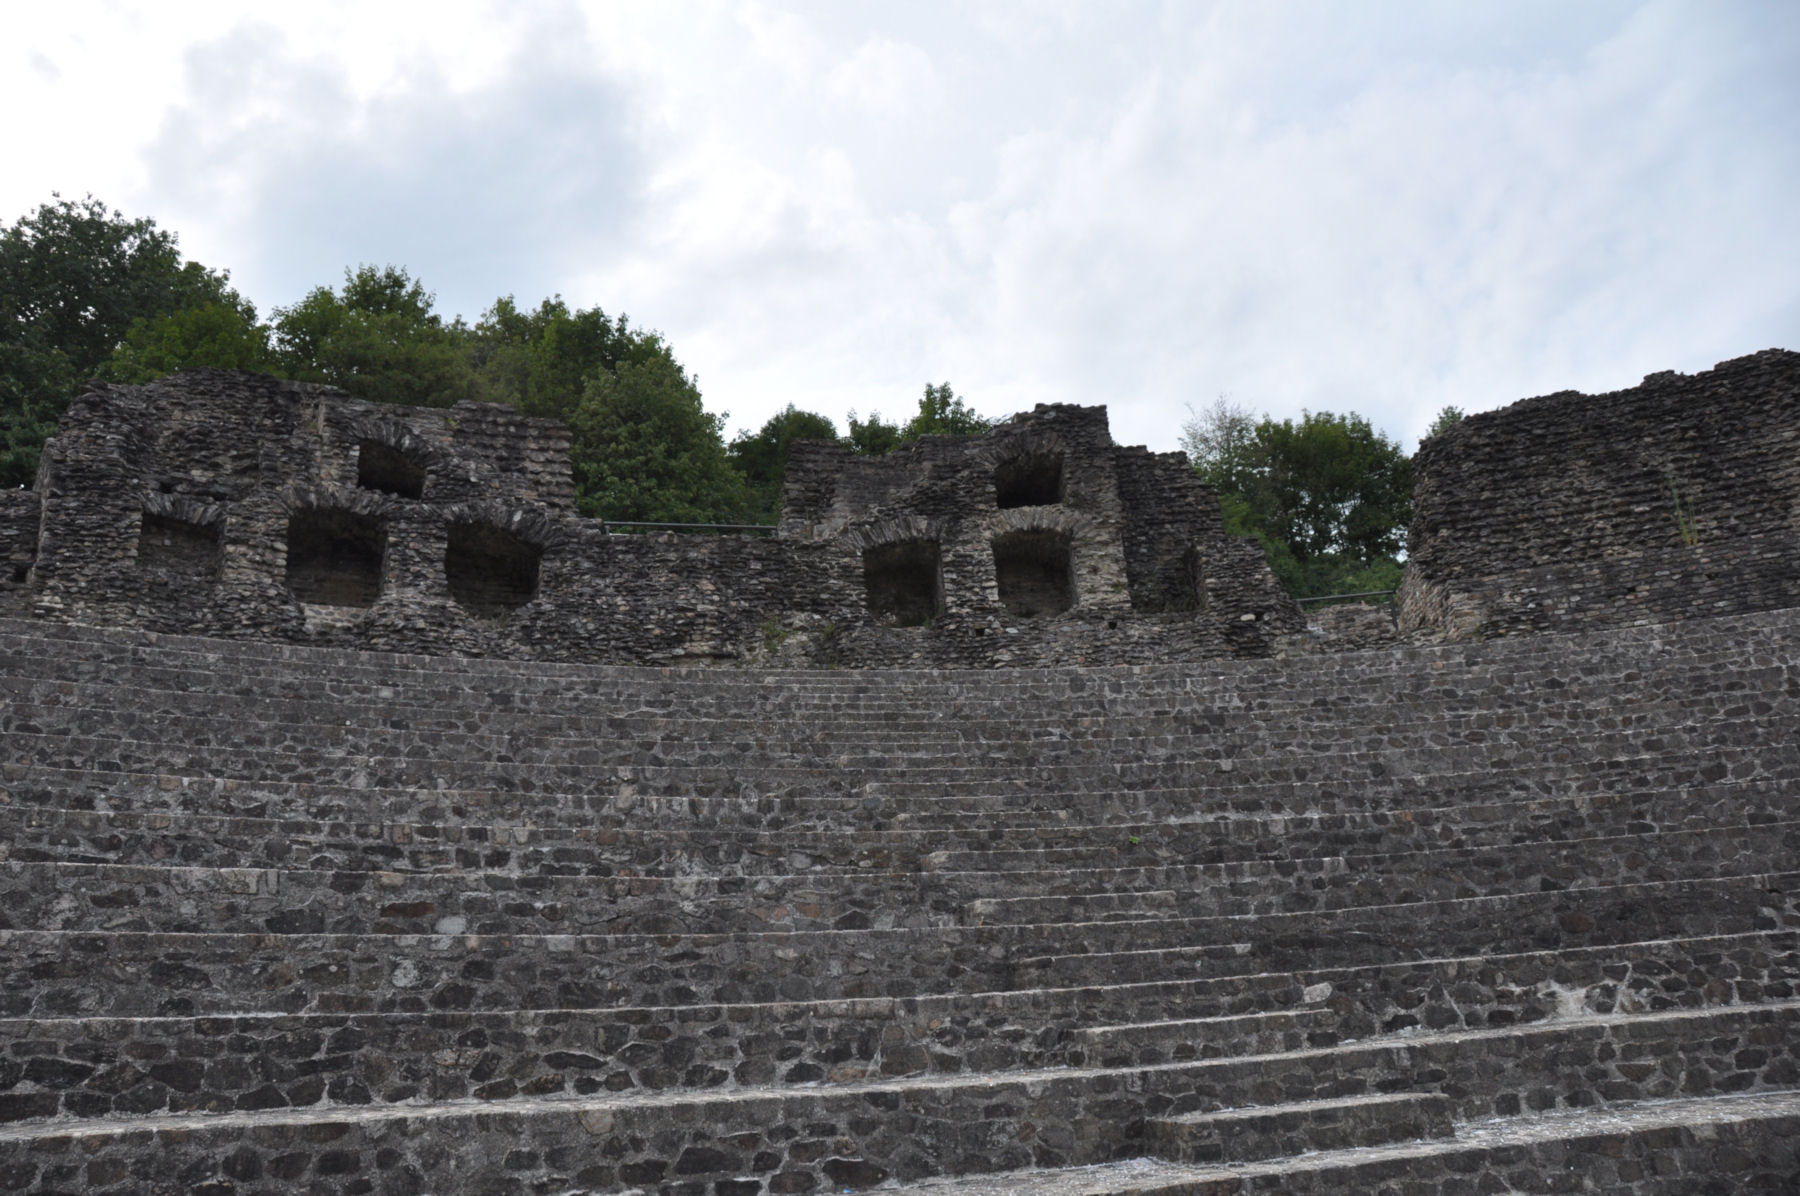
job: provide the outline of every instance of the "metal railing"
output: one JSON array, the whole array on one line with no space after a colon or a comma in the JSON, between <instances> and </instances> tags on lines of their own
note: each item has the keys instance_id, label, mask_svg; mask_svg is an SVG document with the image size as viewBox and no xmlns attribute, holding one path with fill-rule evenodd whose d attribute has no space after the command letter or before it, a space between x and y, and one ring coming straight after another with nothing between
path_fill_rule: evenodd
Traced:
<instances>
[{"instance_id":1,"label":"metal railing","mask_svg":"<svg viewBox=\"0 0 1800 1196\"><path fill-rule=\"evenodd\" d=\"M777 531L777 525L747 524L656 522L601 520L603 528L610 532L613 528L709 532L761 532L772 533Z\"/></svg>"}]
</instances>

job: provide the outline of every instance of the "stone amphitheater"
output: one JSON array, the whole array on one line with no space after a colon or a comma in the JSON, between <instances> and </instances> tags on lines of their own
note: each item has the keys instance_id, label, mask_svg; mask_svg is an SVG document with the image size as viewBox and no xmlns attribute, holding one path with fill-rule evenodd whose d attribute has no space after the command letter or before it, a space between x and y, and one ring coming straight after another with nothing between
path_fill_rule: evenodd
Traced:
<instances>
[{"instance_id":1,"label":"stone amphitheater","mask_svg":"<svg viewBox=\"0 0 1800 1196\"><path fill-rule=\"evenodd\" d=\"M0 497L0 827L0 1192L265 1193L1051 1194L1800 1192L1800 355L1772 351L1608 396L1551 395L1471 419L1423 447L1408 573L1394 613L1305 620L1218 526L1217 503L1170 459L1112 446L1090 408L1044 408L974 442L934 441L882 467L815 452L776 536L618 536L571 519L552 427L509 427L495 411L370 411L339 394L207 374L86 395L46 450L37 488Z\"/></svg>"}]
</instances>

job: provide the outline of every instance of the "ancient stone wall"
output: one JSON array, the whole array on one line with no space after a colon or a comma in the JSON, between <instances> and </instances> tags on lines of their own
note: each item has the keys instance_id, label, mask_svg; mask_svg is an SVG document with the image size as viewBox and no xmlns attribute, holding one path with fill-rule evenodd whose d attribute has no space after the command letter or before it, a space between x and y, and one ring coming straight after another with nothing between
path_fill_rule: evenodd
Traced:
<instances>
[{"instance_id":1,"label":"ancient stone wall","mask_svg":"<svg viewBox=\"0 0 1800 1196\"><path fill-rule=\"evenodd\" d=\"M28 585L30 567L36 555L41 503L35 490L0 491L0 614L24 614L29 610L30 592Z\"/></svg>"},{"instance_id":2,"label":"ancient stone wall","mask_svg":"<svg viewBox=\"0 0 1800 1196\"><path fill-rule=\"evenodd\" d=\"M802 672L633 668L419 657L0 619L0 1131L0 1173L9 1191L264 1193L571 1192L713 1196L880 1190L941 1195L1215 1191L1460 1193L1498 1167L1517 1188L1628 1193L1795 1190L1800 1099L1800 819L1796 813L1799 613L1783 611L1551 637L1168 667Z\"/></svg>"},{"instance_id":3,"label":"ancient stone wall","mask_svg":"<svg viewBox=\"0 0 1800 1196\"><path fill-rule=\"evenodd\" d=\"M1522 401L1499 411L1473 416L1423 444L1415 460L1415 511L1398 616L1403 633L1464 638L1656 621L1783 608L1800 604L1800 353L1769 349L1696 375L1654 374L1635 389L1595 396L1566 392Z\"/></svg>"},{"instance_id":4,"label":"ancient stone wall","mask_svg":"<svg viewBox=\"0 0 1800 1196\"><path fill-rule=\"evenodd\" d=\"M446 410L374 406L325 388L224 371L197 371L144 387L94 386L77 401L44 451L37 489L0 505L0 548L10 563L0 593L10 609L68 621L392 650L572 661L950 666L1186 660L1269 653L1276 637L1299 628L1299 614L1253 550L1224 536L1216 500L1178 457L1113 447L1102 408L1042 407L981 438L931 437L882 459L855 458L834 444L798 445L780 535L624 536L576 516L566 428L498 407L465 403Z\"/></svg>"},{"instance_id":5,"label":"ancient stone wall","mask_svg":"<svg viewBox=\"0 0 1800 1196\"><path fill-rule=\"evenodd\" d=\"M909 586L913 601L872 602L871 616L835 629L843 658L871 664L939 666L979 660L995 663L1127 663L1267 654L1276 636L1298 629L1303 620L1253 547L1225 535L1216 496L1195 478L1182 456L1113 445L1102 408L1042 404L981 438L928 437L881 458L858 458L836 443L798 442L792 452L781 533L796 543L825 545L841 578L860 579L870 596Z\"/></svg>"}]
</instances>

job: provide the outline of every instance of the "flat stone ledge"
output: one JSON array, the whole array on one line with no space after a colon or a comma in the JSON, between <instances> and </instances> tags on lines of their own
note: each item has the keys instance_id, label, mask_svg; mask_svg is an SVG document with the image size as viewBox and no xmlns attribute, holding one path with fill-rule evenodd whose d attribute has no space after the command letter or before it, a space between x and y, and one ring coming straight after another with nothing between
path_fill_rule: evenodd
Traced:
<instances>
[{"instance_id":1,"label":"flat stone ledge","mask_svg":"<svg viewBox=\"0 0 1800 1196\"><path fill-rule=\"evenodd\" d=\"M1436 1162L1447 1168L1461 1159L1478 1162L1486 1153L1505 1148L1526 1151L1550 1143L1575 1144L1599 1138L1641 1137L1670 1129L1745 1127L1800 1118L1800 1091L1652 1102L1634 1105L1534 1115L1457 1125L1455 1138L1322 1152L1260 1163L1194 1166L1148 1158L1055 1170L1028 1170L999 1175L930 1179L888 1190L930 1196L1225 1196L1230 1193L1280 1190L1278 1181L1309 1180L1302 1191L1328 1190L1319 1183L1328 1176L1346 1177L1353 1169Z\"/></svg>"}]
</instances>

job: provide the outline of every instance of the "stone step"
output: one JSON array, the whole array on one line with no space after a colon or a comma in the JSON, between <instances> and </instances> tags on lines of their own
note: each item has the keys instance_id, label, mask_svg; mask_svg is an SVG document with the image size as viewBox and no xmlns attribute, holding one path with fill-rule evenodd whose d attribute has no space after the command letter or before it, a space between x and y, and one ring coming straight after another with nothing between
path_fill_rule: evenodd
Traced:
<instances>
[{"instance_id":1,"label":"stone step","mask_svg":"<svg viewBox=\"0 0 1800 1196\"><path fill-rule=\"evenodd\" d=\"M492 871L391 871L117 865L9 860L0 863L0 929L24 929L388 934L631 933L668 927L706 934L791 929L1138 920L1152 916L1245 917L1553 891L1587 885L1760 874L1800 857L1800 821L1642 835L1366 856L1076 870L957 872L819 872L761 875L590 876Z\"/></svg>"},{"instance_id":2,"label":"stone step","mask_svg":"<svg viewBox=\"0 0 1800 1196\"><path fill-rule=\"evenodd\" d=\"M256 700L270 694L344 702L381 701L400 711L441 705L447 697L460 708L683 710L709 716L752 701L767 711L942 715L947 696L965 703L962 713L998 706L1028 713L1041 708L1057 717L1086 710L1105 712L1142 696L1161 699L1147 711L1210 708L1308 709L1353 687L1372 698L1423 696L1449 704L1486 693L1532 694L1518 680L1551 676L1551 691L1577 691L1623 683L1655 685L1667 677L1687 688L1730 683L1721 663L1753 668L1782 663L1789 638L1776 620L1761 626L1724 620L1666 630L1652 649L1622 629L1571 637L1538 637L1537 642L1409 648L1390 653L1164 666L1043 670L703 671L411 657L296 647L282 657L259 652L253 643L191 639L191 651L174 648L172 640L80 644L33 634L23 639L0 632L0 673L79 683L120 679L148 692L234 692ZM225 658L242 663L242 669L220 669Z\"/></svg>"},{"instance_id":3,"label":"stone step","mask_svg":"<svg viewBox=\"0 0 1800 1196\"><path fill-rule=\"evenodd\" d=\"M1063 1164L1093 1163L1119 1157L1143 1141L1137 1128L1148 1120L1253 1103L1290 1103L1371 1093L1438 1092L1450 1097L1461 1120L1649 1100L1791 1089L1799 1078L1794 1054L1800 1002L1755 1008L1592 1018L1520 1029L1471 1031L1261 1056L1125 1069L1062 1069L917 1077L801 1088L742 1087L725 1091L672 1090L579 1098L519 1095L483 1101L207 1111L204 1068L191 1112L99 1118L39 1117L27 1092L14 1093L13 1108L25 1117L0 1127L0 1166L16 1186L171 1182L178 1176L188 1185L268 1178L291 1185L411 1167L416 1190L485 1190L503 1182L551 1191L614 1190L668 1181L715 1185L756 1177L800 1191L824 1183L851 1187L1040 1164L1047 1149Z\"/></svg>"},{"instance_id":4,"label":"stone step","mask_svg":"<svg viewBox=\"0 0 1800 1196\"><path fill-rule=\"evenodd\" d=\"M1268 1054L1314 1046L1330 1046L1338 1039L1336 1030L1342 1011L1319 1004L1301 1008L1082 1027L1072 1033L1086 1063L1109 1067L1155 1064L1247 1054ZM1330 984L1326 983L1317 1000L1328 999Z\"/></svg>"},{"instance_id":5,"label":"stone step","mask_svg":"<svg viewBox=\"0 0 1800 1196\"><path fill-rule=\"evenodd\" d=\"M1556 717L1545 711L1458 717L1443 711L1368 709L1272 734L1266 720L1247 718L1239 728L1166 726L1135 717L1098 720L1093 733L1032 734L1003 741L936 734L886 742L875 732L836 743L814 731L784 741L765 720L752 729L722 729L717 723L633 733L600 728L561 736L532 728L516 731L468 725L423 730L382 715L359 721L341 709L333 721L253 720L221 700L196 715L140 707L80 709L13 702L0 718L20 757L49 760L59 753L141 758L152 749L213 752L222 758L249 752L308 759L367 759L371 766L428 756L447 768L513 760L561 770L637 766L803 768L827 765L875 773L924 767L952 781L958 773L1015 764L1033 768L1076 767L1093 760L1130 759L1151 766L1230 762L1245 770L1268 760L1359 760L1402 754L1430 761L1476 755L1504 757L1535 746L1545 752L1587 737L1605 742L1744 733L1792 719L1800 704L1785 697L1718 694L1639 702L1614 694L1625 706L1573 710Z\"/></svg>"},{"instance_id":6,"label":"stone step","mask_svg":"<svg viewBox=\"0 0 1800 1196\"><path fill-rule=\"evenodd\" d=\"M1220 761L1167 761L1127 765L1100 759L1077 766L917 768L908 782L871 780L871 774L832 767L696 768L673 764L624 767L544 764L505 759L454 764L422 757L377 762L366 758L92 741L44 741L32 736L8 736L7 776L41 767L98 773L209 776L241 786L304 784L342 790L463 790L585 794L604 802L604 795L743 798L770 795L796 813L832 813L850 806L863 818L925 820L994 805L1046 806L1044 794L1157 790L1174 794L1189 808L1262 800L1295 785L1360 796L1357 806L1387 805L1386 792L1415 793L1424 804L1443 805L1447 788L1466 785L1488 794L1546 787L1562 792L1591 786L1668 788L1681 783L1708 784L1792 772L1796 762L1766 752L1765 741L1788 731L1791 719L1776 727L1727 724L1637 738L1594 736L1585 755L1574 750L1449 751L1416 758L1387 753L1345 753L1340 759L1272 759L1227 767ZM1652 761L1652 775L1621 774L1619 761Z\"/></svg>"},{"instance_id":7,"label":"stone step","mask_svg":"<svg viewBox=\"0 0 1800 1196\"><path fill-rule=\"evenodd\" d=\"M1514 1191L1579 1190L1673 1196L1711 1190L1791 1196L1800 1178L1800 1091L1609 1105L1603 1114L1582 1110L1506 1118L1477 1126L1461 1124L1455 1136L1402 1144L1319 1152L1270 1162L1233 1165L1192 1165L1145 1158L1080 1167L1028 1168L1008 1173L925 1179L884 1189L924 1196L1331 1196L1341 1193L1388 1191L1403 1177L1410 1190L1447 1193L1476 1190L1470 1177L1503 1177Z\"/></svg>"},{"instance_id":8,"label":"stone step","mask_svg":"<svg viewBox=\"0 0 1800 1196\"><path fill-rule=\"evenodd\" d=\"M373 1103L474 1098L515 1088L542 1095L746 1084L799 1084L1059 1066L1116 1067L1283 1052L1335 1044L1342 1028L1378 1025L1395 1009L1436 1010L1453 1001L1459 1022L1431 1021L1436 1028L1492 1028L1629 1009L1643 1012L1759 1002L1791 998L1800 972L1799 934L1746 936L1545 955L1436 960L1426 964L1096 988L729 1006L700 1005L612 1010L511 1010L461 1013L249 1014L141 1018L81 1017L0 1020L0 1039L13 1045L0 1060L0 1092L39 1096L26 1107L46 1108L44 1093L57 1093L63 1115L141 1114L182 1107L204 1088L234 1102L269 1102L271 1084L290 1104L354 1094ZM1663 989L1672 978L1684 982L1680 993Z\"/></svg>"},{"instance_id":9,"label":"stone step","mask_svg":"<svg viewBox=\"0 0 1800 1196\"><path fill-rule=\"evenodd\" d=\"M594 706L532 711L491 704L473 708L444 700L404 705L376 695L360 703L333 695L305 697L147 688L143 685L50 680L0 671L0 695L15 726L68 733L121 732L141 725L265 743L436 737L544 744L607 742L625 746L672 738L703 749L802 755L900 753L956 748L971 751L1173 750L1190 743L1228 743L1265 736L1271 712L1235 706L1173 710L1152 695L1145 710L1119 700L1093 713L1038 712L1012 702L954 714L819 717L807 711L784 715L759 702L702 715L686 710L625 712ZM1643 693L1621 677L1605 685L1529 693L1464 695L1461 700L1407 690L1375 701L1364 685L1347 686L1342 696L1316 694L1282 723L1295 744L1305 749L1332 742L1382 741L1401 728L1427 725L1436 742L1478 737L1517 738L1531 729L1595 725L1610 728L1649 726L1678 712L1760 717L1794 702L1785 665L1733 668L1729 687L1704 683L1702 676L1660 677Z\"/></svg>"},{"instance_id":10,"label":"stone step","mask_svg":"<svg viewBox=\"0 0 1800 1196\"><path fill-rule=\"evenodd\" d=\"M351 935L0 931L0 949L13 966L0 974L0 1016L188 1016L253 1012L440 1011L638 1007L904 997L959 991L1058 989L1382 965L1444 957L1592 948L1657 940L1800 929L1800 875L1790 873L1523 893L1501 897L1247 918L1167 918L1139 921L880 930L774 931L721 936L680 932L600 935ZM1454 1003L1393 1014L1458 1019Z\"/></svg>"},{"instance_id":11,"label":"stone step","mask_svg":"<svg viewBox=\"0 0 1800 1196\"><path fill-rule=\"evenodd\" d=\"M0 620L0 657L42 669L47 658L77 678L171 661L181 664L193 678L217 682L223 652L244 663L243 675L279 675L288 685L313 676L335 696L352 696L358 686L404 691L444 684L481 696L505 692L519 702L544 693L554 698L603 698L655 689L681 693L691 707L695 696L707 693L785 695L796 701L867 699L888 710L904 709L909 699L930 710L947 677L963 692L989 694L1009 703L1117 693L1122 686L1182 695L1309 694L1330 678L1352 678L1369 690L1427 688L1437 696L1453 697L1490 672L1497 687L1516 690L1517 678L1536 676L1548 664L1577 678L1595 675L1609 658L1628 661L1626 676L1654 674L1661 663L1689 656L1737 661L1777 657L1792 639L1781 612L1566 635L1523 637L1484 643L1305 658L1291 661L1210 661L1195 665L1047 671L952 671L860 670L849 673L782 671L743 673L434 658L85 628L14 619Z\"/></svg>"},{"instance_id":12,"label":"stone step","mask_svg":"<svg viewBox=\"0 0 1800 1196\"><path fill-rule=\"evenodd\" d=\"M1453 1136L1453 1101L1439 1092L1366 1094L1148 1119L1144 1139L1153 1154L1185 1163L1228 1163L1280 1158L1312 1151L1332 1151Z\"/></svg>"},{"instance_id":13,"label":"stone step","mask_svg":"<svg viewBox=\"0 0 1800 1196\"><path fill-rule=\"evenodd\" d=\"M1765 784L1781 793L1800 780L1800 758L1772 757L1754 746L1696 754L1680 751L1472 772L1250 782L1208 773L1189 774L1173 787L1158 778L1097 777L1077 791L1001 778L962 794L930 793L900 800L831 772L816 786L769 786L728 771L670 781L639 769L575 789L528 780L512 788L380 787L364 776L326 783L282 778L249 781L194 775L0 763L0 802L17 806L288 818L365 823L390 821L398 811L415 821L618 829L642 826L836 832L858 829L1003 834L1022 826L1119 824L1274 815L1293 817L1407 816L1407 811L1463 807Z\"/></svg>"},{"instance_id":14,"label":"stone step","mask_svg":"<svg viewBox=\"0 0 1800 1196\"><path fill-rule=\"evenodd\" d=\"M1673 792L1606 794L1325 815L1254 814L1118 823L1042 822L983 826L867 828L609 827L524 824L244 817L196 812L70 809L42 804L57 794L16 785L5 789L15 805L0 805L0 859L141 865L304 867L313 869L427 871L484 869L525 874L610 876L625 872L659 875L698 871L758 875L849 869L960 871L1040 871L1053 868L1106 868L1375 854L1693 830L1737 822L1760 826L1778 820L1794 804L1783 787L1764 781ZM216 789L192 789L198 805Z\"/></svg>"}]
</instances>

